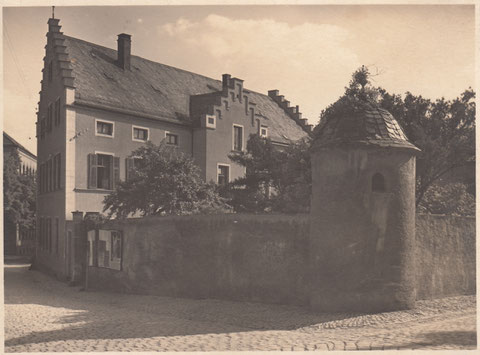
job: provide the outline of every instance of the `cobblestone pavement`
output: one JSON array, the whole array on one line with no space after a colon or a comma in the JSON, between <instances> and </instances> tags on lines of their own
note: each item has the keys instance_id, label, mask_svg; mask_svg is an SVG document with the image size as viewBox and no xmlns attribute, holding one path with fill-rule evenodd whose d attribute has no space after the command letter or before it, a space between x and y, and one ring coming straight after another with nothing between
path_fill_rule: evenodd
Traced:
<instances>
[{"instance_id":1,"label":"cobblestone pavement","mask_svg":"<svg viewBox=\"0 0 480 355\"><path fill-rule=\"evenodd\" d=\"M126 351L190 351L261 350L357 350L400 349L476 349L476 305L474 296L465 296L418 302L418 307L414 310L367 315L355 314L313 314L300 307L210 300L194 300L163 297L117 294L98 292L83 292L77 287L70 287L36 271L29 271L27 266L5 265L5 352Z\"/></svg>"}]
</instances>

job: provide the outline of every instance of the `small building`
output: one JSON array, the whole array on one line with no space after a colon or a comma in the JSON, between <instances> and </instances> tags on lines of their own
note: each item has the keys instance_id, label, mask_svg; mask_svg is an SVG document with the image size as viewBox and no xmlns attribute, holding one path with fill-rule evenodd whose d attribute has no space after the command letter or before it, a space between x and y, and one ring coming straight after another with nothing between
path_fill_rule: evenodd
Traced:
<instances>
[{"instance_id":1,"label":"small building","mask_svg":"<svg viewBox=\"0 0 480 355\"><path fill-rule=\"evenodd\" d=\"M298 106L293 107L274 89L266 95L247 89L243 80L224 73L221 81L131 55L132 40L129 34L119 34L116 50L64 35L58 19L50 18L48 22L47 40L37 121L38 168L37 233L38 243L36 263L62 277L71 278L73 271L72 260L74 252L72 211L102 212L104 197L115 189L117 183L128 178L129 171L135 167L130 154L147 141L158 144L163 141L192 157L201 170L204 180L223 184L245 175L244 167L232 163L227 155L233 151L244 151L250 134L256 134L270 138L275 145L284 146L309 136L312 127L301 116Z\"/></svg>"},{"instance_id":2,"label":"small building","mask_svg":"<svg viewBox=\"0 0 480 355\"><path fill-rule=\"evenodd\" d=\"M415 303L415 155L420 150L410 142L393 116L387 111L368 103L360 103L354 107L319 124L312 148L312 190L310 236L309 250L310 254L311 285L310 306L316 310L333 312L342 311L378 312L412 308Z\"/></svg>"},{"instance_id":3,"label":"small building","mask_svg":"<svg viewBox=\"0 0 480 355\"><path fill-rule=\"evenodd\" d=\"M35 230L33 229L25 228L17 224L11 223L4 219L4 255L33 255L35 250ZM20 159L20 165L18 173L24 175L29 175L36 176L36 170L37 160L36 156L5 132L3 132L3 152L4 156L13 152L17 153Z\"/></svg>"}]
</instances>

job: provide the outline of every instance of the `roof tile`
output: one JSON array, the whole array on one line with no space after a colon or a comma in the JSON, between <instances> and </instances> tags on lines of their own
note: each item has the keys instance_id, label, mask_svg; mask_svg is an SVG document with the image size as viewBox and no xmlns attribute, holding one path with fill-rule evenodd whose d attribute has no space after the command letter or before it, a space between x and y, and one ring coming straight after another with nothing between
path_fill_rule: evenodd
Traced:
<instances>
[{"instance_id":1,"label":"roof tile","mask_svg":"<svg viewBox=\"0 0 480 355\"><path fill-rule=\"evenodd\" d=\"M321 125L316 130L315 145L322 146L336 144L344 144L350 142L367 143L387 147L403 147L418 150L414 145L409 142L401 127L392 115L386 110L375 107L370 104L366 104L363 108L353 111L351 115L346 115L334 117L327 120L322 120ZM338 129L331 129L335 127Z\"/></svg>"},{"instance_id":2,"label":"roof tile","mask_svg":"<svg viewBox=\"0 0 480 355\"><path fill-rule=\"evenodd\" d=\"M131 57L131 70L123 70L115 64L117 51L65 35L65 44L70 57L75 79L76 96L84 101L137 112L167 119L173 119L183 123L189 115L189 100L191 95L205 94L222 90L221 81L135 56ZM256 102L256 113L268 118L269 134L272 140L282 142L295 141L309 136L301 126L288 116L282 108L268 96L248 90L252 102Z\"/></svg>"}]
</instances>

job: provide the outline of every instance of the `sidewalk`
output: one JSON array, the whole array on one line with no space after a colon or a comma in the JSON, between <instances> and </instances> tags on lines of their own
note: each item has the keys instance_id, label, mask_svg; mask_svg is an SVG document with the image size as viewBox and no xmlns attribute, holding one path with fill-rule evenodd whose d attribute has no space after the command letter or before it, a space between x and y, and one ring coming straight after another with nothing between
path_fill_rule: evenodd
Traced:
<instances>
[{"instance_id":1,"label":"sidewalk","mask_svg":"<svg viewBox=\"0 0 480 355\"><path fill-rule=\"evenodd\" d=\"M300 350L451 349L476 349L476 296L465 296L418 302L418 307L414 310L367 315L355 314L314 314L301 307L233 302L214 300L196 300L140 295L112 294L100 292L79 292L80 288L70 287L36 271L30 271L25 267L13 268L5 267L5 351L10 352L47 351L159 351Z\"/></svg>"}]
</instances>

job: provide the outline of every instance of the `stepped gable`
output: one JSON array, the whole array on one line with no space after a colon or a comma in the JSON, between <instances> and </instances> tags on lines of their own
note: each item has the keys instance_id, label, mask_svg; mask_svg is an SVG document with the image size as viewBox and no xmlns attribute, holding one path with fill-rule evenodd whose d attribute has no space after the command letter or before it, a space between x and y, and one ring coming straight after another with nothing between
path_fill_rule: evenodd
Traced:
<instances>
[{"instance_id":1,"label":"stepped gable","mask_svg":"<svg viewBox=\"0 0 480 355\"><path fill-rule=\"evenodd\" d=\"M222 81L214 79L132 55L129 69L121 68L117 63L117 50L108 48L65 35L65 45L69 54L75 78L75 103L80 104L97 104L107 108L128 110L140 114L148 115L152 118L191 126L192 122L190 116L190 96L196 95L209 94L222 91ZM287 143L301 139L307 136L300 125L295 122L268 96L245 89L248 93L252 102L256 104L255 115L265 119L269 128L269 135L274 142Z\"/></svg>"},{"instance_id":2,"label":"stepped gable","mask_svg":"<svg viewBox=\"0 0 480 355\"><path fill-rule=\"evenodd\" d=\"M290 106L290 101L286 100L283 95L279 95L279 90L268 90L268 96L282 108L288 116L292 119L299 125L310 135L312 131L312 125L308 124L308 118L302 118L302 114L299 109L298 105L294 106Z\"/></svg>"},{"instance_id":3,"label":"stepped gable","mask_svg":"<svg viewBox=\"0 0 480 355\"><path fill-rule=\"evenodd\" d=\"M70 59L65 42L65 37L63 33L64 32L60 32L61 27L59 24L59 19L50 18L48 22L49 30L47 34L47 41L53 45L54 53L54 57L58 64L62 79L64 85L68 87L74 87L74 81L73 70Z\"/></svg>"},{"instance_id":4,"label":"stepped gable","mask_svg":"<svg viewBox=\"0 0 480 355\"><path fill-rule=\"evenodd\" d=\"M315 146L319 147L336 145L355 144L370 145L386 147L394 147L418 150L408 139L400 125L388 111L370 103L363 103L357 108L352 110L351 114L347 114L333 117L327 120L323 119L316 129L315 136Z\"/></svg>"}]
</instances>

